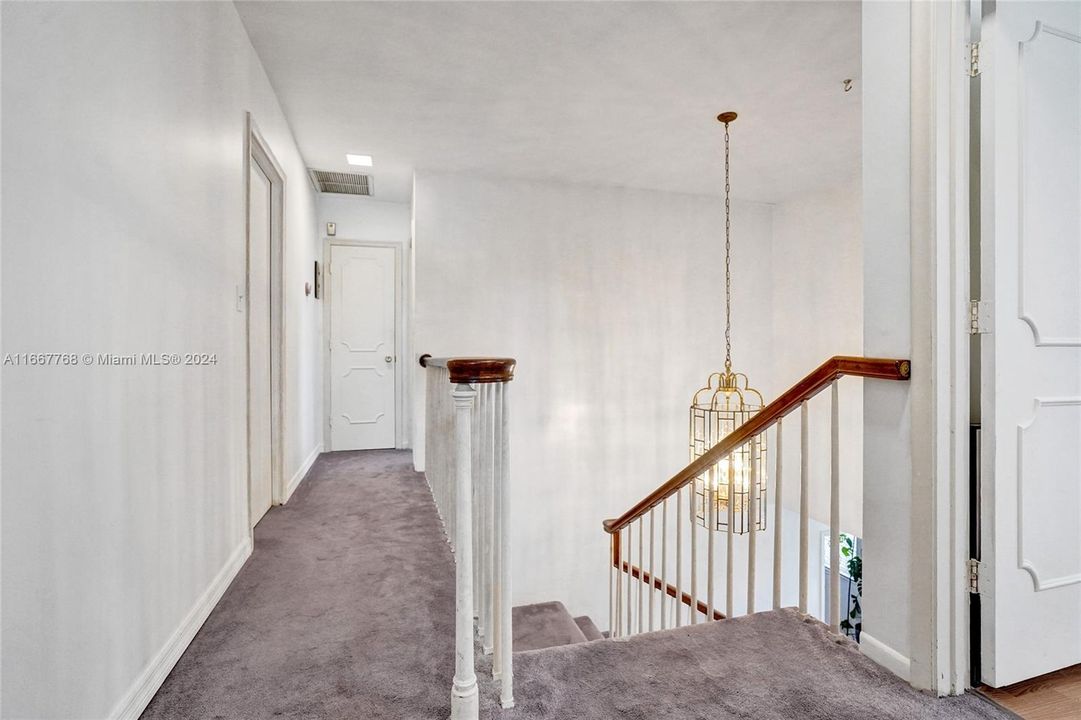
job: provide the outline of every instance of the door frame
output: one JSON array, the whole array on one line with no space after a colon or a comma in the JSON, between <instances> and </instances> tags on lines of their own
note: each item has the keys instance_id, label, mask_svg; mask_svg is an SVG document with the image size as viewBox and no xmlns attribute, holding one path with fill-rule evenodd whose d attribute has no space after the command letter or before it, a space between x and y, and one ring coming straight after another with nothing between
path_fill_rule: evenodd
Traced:
<instances>
[{"instance_id":1,"label":"door frame","mask_svg":"<svg viewBox=\"0 0 1081 720\"><path fill-rule=\"evenodd\" d=\"M394 436L394 449L406 448L406 408L402 362L407 356L404 309L405 293L403 278L402 245L396 242L341 238L335 237L323 237L322 259L323 311L324 344L323 349L323 385L324 403L323 424L324 446L328 452L333 451L330 423L332 409L331 400L331 376L330 359L331 329L330 286L325 276L330 267L331 249L334 245L360 247L387 248L394 250L394 289L395 317L394 326L395 336L393 345L395 354L394 371L395 419Z\"/></svg>"},{"instance_id":2,"label":"door frame","mask_svg":"<svg viewBox=\"0 0 1081 720\"><path fill-rule=\"evenodd\" d=\"M251 426L250 403L251 399L250 372L251 338L250 317L251 246L250 207L250 175L253 160L271 183L270 303L271 332L270 337L271 369L271 506L282 504L285 493L283 474L283 426L285 355L283 348L285 334L284 307L284 266L285 190L286 176L250 112L245 113L244 159L245 284L244 289L245 329L245 409L246 431L245 435L247 472L245 517L254 540L254 531L251 521Z\"/></svg>"},{"instance_id":3,"label":"door frame","mask_svg":"<svg viewBox=\"0 0 1081 720\"><path fill-rule=\"evenodd\" d=\"M938 695L961 695L969 686L969 612L968 593L970 456L969 441L971 359L969 325L970 200L969 101L971 80L965 60L971 36L970 3L910 3L911 21L910 53L911 73L910 160L911 294L912 347L911 432L912 484L909 651L909 682Z\"/></svg>"}]
</instances>

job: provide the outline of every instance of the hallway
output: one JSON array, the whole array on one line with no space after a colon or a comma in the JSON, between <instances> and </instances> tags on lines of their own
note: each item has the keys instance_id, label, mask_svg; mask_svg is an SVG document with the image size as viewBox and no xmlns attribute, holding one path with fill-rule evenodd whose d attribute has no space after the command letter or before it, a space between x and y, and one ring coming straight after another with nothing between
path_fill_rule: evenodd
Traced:
<instances>
[{"instance_id":1,"label":"hallway","mask_svg":"<svg viewBox=\"0 0 1081 720\"><path fill-rule=\"evenodd\" d=\"M424 478L413 471L410 453L397 451L325 453L287 505L273 508L256 528L255 551L144 713L143 719L380 718L447 718L453 665L454 564ZM498 693L490 677L490 657L477 653L482 715L510 719L636 717L698 718L712 712L727 718L907 718L987 720L1005 715L975 695L933 701L869 661L850 643L834 643L821 623L804 621L792 609L632 637L621 641L594 641L515 654L519 705L503 712L491 702Z\"/></svg>"},{"instance_id":2,"label":"hallway","mask_svg":"<svg viewBox=\"0 0 1081 720\"><path fill-rule=\"evenodd\" d=\"M370 451L323 454L287 505L273 508L255 529L255 551L142 716L146 718L394 718L435 718L447 715L453 662L454 564L423 476L413 472L410 452Z\"/></svg>"}]
</instances>

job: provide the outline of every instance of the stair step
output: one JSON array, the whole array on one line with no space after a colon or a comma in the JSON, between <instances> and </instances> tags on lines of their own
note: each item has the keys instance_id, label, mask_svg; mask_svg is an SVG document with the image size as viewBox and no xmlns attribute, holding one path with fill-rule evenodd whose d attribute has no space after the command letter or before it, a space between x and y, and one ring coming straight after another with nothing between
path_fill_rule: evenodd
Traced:
<instances>
[{"instance_id":1,"label":"stair step","mask_svg":"<svg viewBox=\"0 0 1081 720\"><path fill-rule=\"evenodd\" d=\"M586 636L562 603L557 601L515 607L512 610L513 632L513 648L515 652L540 649L586 642Z\"/></svg>"},{"instance_id":2,"label":"stair step","mask_svg":"<svg viewBox=\"0 0 1081 720\"><path fill-rule=\"evenodd\" d=\"M588 641L592 641L602 639L605 637L589 616L580 616L573 619Z\"/></svg>"}]
</instances>

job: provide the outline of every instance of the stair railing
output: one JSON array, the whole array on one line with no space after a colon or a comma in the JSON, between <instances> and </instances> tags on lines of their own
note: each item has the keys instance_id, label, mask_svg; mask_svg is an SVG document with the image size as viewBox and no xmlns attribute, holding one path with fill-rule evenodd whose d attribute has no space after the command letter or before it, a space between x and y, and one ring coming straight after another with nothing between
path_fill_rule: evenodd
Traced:
<instances>
[{"instance_id":1,"label":"stair railing","mask_svg":"<svg viewBox=\"0 0 1081 720\"><path fill-rule=\"evenodd\" d=\"M784 417L800 408L799 547L799 611L807 615L809 586L810 476L808 401L826 388L831 388L830 455L830 547L829 622L832 633L840 634L840 500L839 381L844 375L905 382L910 376L910 360L834 356L813 371L620 516L603 522L603 528L610 535L609 606L611 635L618 637L667 627L669 597L674 599L673 625L682 626L682 607L687 606L688 623L734 615L735 544L733 514L732 467L729 458L748 445L750 455L747 536L747 614L755 612L758 517L765 518L766 508L758 508L758 443L752 442L776 425L773 536L773 609L781 608L783 574L783 455L781 426ZM714 573L716 549L717 478L725 477L726 460L729 480L724 612L718 611ZM706 602L700 600L696 484L703 485L703 515L708 518L706 541ZM674 505L675 583L669 583L669 504ZM660 569L656 567L656 520L660 514ZM684 526L689 524L689 563L684 558ZM659 628L654 609L659 594ZM690 578L684 578L685 565Z\"/></svg>"},{"instance_id":2,"label":"stair railing","mask_svg":"<svg viewBox=\"0 0 1081 720\"><path fill-rule=\"evenodd\" d=\"M455 670L451 693L451 720L476 720L480 711L473 644L479 639L483 653L493 654L492 675L500 684L500 701L503 708L514 707L513 688L510 541L508 385L513 378L515 360L507 358L435 358L425 354L418 360L426 370L425 475L456 561L456 613Z\"/></svg>"}]
</instances>

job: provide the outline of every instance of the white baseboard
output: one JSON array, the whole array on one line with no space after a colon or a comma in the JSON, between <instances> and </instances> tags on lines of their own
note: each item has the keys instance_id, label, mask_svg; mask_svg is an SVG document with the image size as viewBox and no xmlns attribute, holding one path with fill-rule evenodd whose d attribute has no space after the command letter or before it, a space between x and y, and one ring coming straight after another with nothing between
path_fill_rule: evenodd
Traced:
<instances>
[{"instance_id":1,"label":"white baseboard","mask_svg":"<svg viewBox=\"0 0 1081 720\"><path fill-rule=\"evenodd\" d=\"M107 717L119 720L137 720L162 684L252 552L251 536L246 536L233 552L225 564L162 648L144 669L129 690L114 707Z\"/></svg>"},{"instance_id":2,"label":"white baseboard","mask_svg":"<svg viewBox=\"0 0 1081 720\"><path fill-rule=\"evenodd\" d=\"M305 477L318 457L323 451L323 444L319 443L302 464L298 470L290 480L285 490L285 496L282 501L282 505L287 502Z\"/></svg>"},{"instance_id":3,"label":"white baseboard","mask_svg":"<svg viewBox=\"0 0 1081 720\"><path fill-rule=\"evenodd\" d=\"M907 682L910 681L910 659L893 648L863 631L860 635L860 648L862 653L873 661L889 670Z\"/></svg>"}]
</instances>

